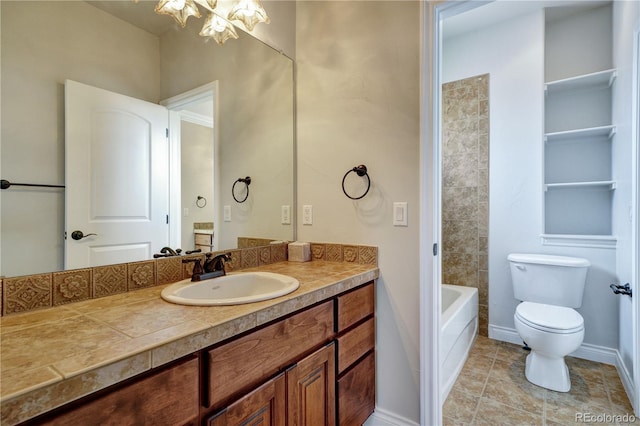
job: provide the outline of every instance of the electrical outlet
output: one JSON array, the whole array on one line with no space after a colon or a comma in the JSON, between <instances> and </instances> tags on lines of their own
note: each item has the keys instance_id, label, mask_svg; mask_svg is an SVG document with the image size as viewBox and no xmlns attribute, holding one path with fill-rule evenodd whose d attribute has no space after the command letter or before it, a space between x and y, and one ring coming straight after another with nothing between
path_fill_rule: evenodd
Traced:
<instances>
[{"instance_id":1,"label":"electrical outlet","mask_svg":"<svg viewBox=\"0 0 640 426\"><path fill-rule=\"evenodd\" d=\"M226 222L230 222L231 220L231 206L229 205L225 205L223 208L223 221Z\"/></svg>"},{"instance_id":2,"label":"electrical outlet","mask_svg":"<svg viewBox=\"0 0 640 426\"><path fill-rule=\"evenodd\" d=\"M281 208L281 224L286 225L287 225L291 224L290 205L282 205Z\"/></svg>"},{"instance_id":3,"label":"electrical outlet","mask_svg":"<svg viewBox=\"0 0 640 426\"><path fill-rule=\"evenodd\" d=\"M312 225L313 221L313 210L312 205L303 205L303 225Z\"/></svg>"},{"instance_id":4,"label":"electrical outlet","mask_svg":"<svg viewBox=\"0 0 640 426\"><path fill-rule=\"evenodd\" d=\"M189 215L189 208L184 208L183 211L183 217L188 217Z\"/></svg>"}]
</instances>

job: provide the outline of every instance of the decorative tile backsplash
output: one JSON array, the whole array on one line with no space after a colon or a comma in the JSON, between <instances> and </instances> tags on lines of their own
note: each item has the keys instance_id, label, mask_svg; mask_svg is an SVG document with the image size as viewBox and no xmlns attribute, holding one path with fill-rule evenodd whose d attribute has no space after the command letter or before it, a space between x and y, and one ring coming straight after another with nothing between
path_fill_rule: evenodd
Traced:
<instances>
[{"instance_id":1,"label":"decorative tile backsplash","mask_svg":"<svg viewBox=\"0 0 640 426\"><path fill-rule=\"evenodd\" d=\"M78 269L53 274L53 305L56 306L68 303L85 300L91 298L92 284L92 269Z\"/></svg>"},{"instance_id":2,"label":"decorative tile backsplash","mask_svg":"<svg viewBox=\"0 0 640 426\"><path fill-rule=\"evenodd\" d=\"M2 307L0 312L2 316L57 306L83 300L103 297L158 285L164 285L191 277L194 263L183 263L182 259L199 258L204 261L204 253L186 256L162 258L144 261L57 272L0 279L0 288ZM287 243L269 244L255 247L249 244L256 244L258 239L246 239L247 248L214 252L212 254L231 253L231 261L225 263L227 272L279 262L287 260ZM377 265L378 247L368 246L311 242L312 260L319 261L344 262L372 265Z\"/></svg>"}]
</instances>

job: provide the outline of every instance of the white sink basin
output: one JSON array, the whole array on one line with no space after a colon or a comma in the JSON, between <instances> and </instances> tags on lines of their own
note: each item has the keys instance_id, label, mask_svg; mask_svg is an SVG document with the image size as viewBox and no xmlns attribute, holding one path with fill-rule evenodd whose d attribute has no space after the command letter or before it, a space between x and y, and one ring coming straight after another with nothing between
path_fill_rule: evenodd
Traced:
<instances>
[{"instance_id":1,"label":"white sink basin","mask_svg":"<svg viewBox=\"0 0 640 426\"><path fill-rule=\"evenodd\" d=\"M178 304L201 306L213 306L242 304L266 300L282 296L295 291L299 286L299 281L292 277L280 274L267 272L240 272L193 283L189 278L166 287L161 293L161 297L166 301Z\"/></svg>"}]
</instances>

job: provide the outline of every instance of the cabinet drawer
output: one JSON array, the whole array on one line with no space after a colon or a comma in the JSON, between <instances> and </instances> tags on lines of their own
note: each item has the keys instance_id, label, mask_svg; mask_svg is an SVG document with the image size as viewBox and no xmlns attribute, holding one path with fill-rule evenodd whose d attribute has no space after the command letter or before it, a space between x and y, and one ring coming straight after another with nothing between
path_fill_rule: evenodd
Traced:
<instances>
[{"instance_id":1,"label":"cabinet drawer","mask_svg":"<svg viewBox=\"0 0 640 426\"><path fill-rule=\"evenodd\" d=\"M195 236L195 244L198 245L212 245L213 236L209 234L200 234L196 233Z\"/></svg>"},{"instance_id":2,"label":"cabinet drawer","mask_svg":"<svg viewBox=\"0 0 640 426\"><path fill-rule=\"evenodd\" d=\"M338 411L339 425L361 425L369 416L373 412L375 405L375 360L374 353L372 352L338 381Z\"/></svg>"},{"instance_id":3,"label":"cabinet drawer","mask_svg":"<svg viewBox=\"0 0 640 426\"><path fill-rule=\"evenodd\" d=\"M370 319L351 330L338 338L338 372L341 373L361 357L374 348L375 342L375 327L374 318Z\"/></svg>"},{"instance_id":4,"label":"cabinet drawer","mask_svg":"<svg viewBox=\"0 0 640 426\"><path fill-rule=\"evenodd\" d=\"M181 364L135 382L128 385L48 420L43 424L52 425L138 425L142 424L157 425L185 425L197 418L199 411L199 376L198 359L194 358Z\"/></svg>"},{"instance_id":5,"label":"cabinet drawer","mask_svg":"<svg viewBox=\"0 0 640 426\"><path fill-rule=\"evenodd\" d=\"M342 296L338 296L337 301L338 330L339 332L358 322L362 319L374 313L374 285L373 282Z\"/></svg>"},{"instance_id":6,"label":"cabinet drawer","mask_svg":"<svg viewBox=\"0 0 640 426\"><path fill-rule=\"evenodd\" d=\"M333 301L328 301L218 347L208 351L209 374L208 395L208 406L220 408L243 393L248 391L294 362L308 352L333 338L334 322Z\"/></svg>"}]
</instances>

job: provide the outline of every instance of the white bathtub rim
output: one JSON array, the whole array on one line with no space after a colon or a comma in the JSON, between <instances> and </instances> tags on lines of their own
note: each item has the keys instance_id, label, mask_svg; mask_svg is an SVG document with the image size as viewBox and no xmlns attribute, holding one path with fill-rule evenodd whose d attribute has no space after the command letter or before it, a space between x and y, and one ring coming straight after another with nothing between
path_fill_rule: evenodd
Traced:
<instances>
[{"instance_id":1,"label":"white bathtub rim","mask_svg":"<svg viewBox=\"0 0 640 426\"><path fill-rule=\"evenodd\" d=\"M443 283L443 290L455 291L459 295L442 314L442 326L440 332L440 354L439 377L441 400L445 401L468 357L471 348L476 338L478 330L478 289L473 287L447 285Z\"/></svg>"}]
</instances>

